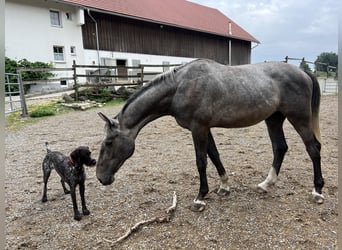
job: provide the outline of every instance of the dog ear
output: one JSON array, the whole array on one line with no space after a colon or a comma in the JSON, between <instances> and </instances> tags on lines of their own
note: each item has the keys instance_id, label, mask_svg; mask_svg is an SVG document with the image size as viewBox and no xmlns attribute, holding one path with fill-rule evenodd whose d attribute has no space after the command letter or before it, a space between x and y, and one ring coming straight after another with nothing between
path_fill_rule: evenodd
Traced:
<instances>
[{"instance_id":1,"label":"dog ear","mask_svg":"<svg viewBox=\"0 0 342 250\"><path fill-rule=\"evenodd\" d=\"M113 119L109 118L104 114L102 112L98 112L98 114L106 123L112 127L118 128L119 127L119 123L117 119Z\"/></svg>"},{"instance_id":2,"label":"dog ear","mask_svg":"<svg viewBox=\"0 0 342 250\"><path fill-rule=\"evenodd\" d=\"M77 149L75 149L70 155L70 156L74 163L75 162L79 162L80 160L79 150Z\"/></svg>"}]
</instances>

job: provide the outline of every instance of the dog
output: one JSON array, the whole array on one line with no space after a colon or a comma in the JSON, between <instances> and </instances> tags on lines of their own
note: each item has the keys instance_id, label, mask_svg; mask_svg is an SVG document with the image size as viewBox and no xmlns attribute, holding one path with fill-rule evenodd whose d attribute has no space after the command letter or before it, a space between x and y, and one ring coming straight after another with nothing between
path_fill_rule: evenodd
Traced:
<instances>
[{"instance_id":1,"label":"dog","mask_svg":"<svg viewBox=\"0 0 342 250\"><path fill-rule=\"evenodd\" d=\"M81 215L78 209L75 190L78 184L81 198L83 215L89 215L90 213L86 206L85 197L84 198L85 188L85 183L86 177L84 169L83 164L87 166L96 166L96 160L91 157L91 152L87 146L81 146L77 148L71 153L69 157L57 151L51 151L49 147L49 143L47 141L45 144L47 152L42 164L44 185L44 189L43 193L42 202L47 202L47 183L51 173L54 168L61 178L61 183L65 194L71 194L75 220L81 220ZM70 191L66 188L65 183L69 184Z\"/></svg>"}]
</instances>

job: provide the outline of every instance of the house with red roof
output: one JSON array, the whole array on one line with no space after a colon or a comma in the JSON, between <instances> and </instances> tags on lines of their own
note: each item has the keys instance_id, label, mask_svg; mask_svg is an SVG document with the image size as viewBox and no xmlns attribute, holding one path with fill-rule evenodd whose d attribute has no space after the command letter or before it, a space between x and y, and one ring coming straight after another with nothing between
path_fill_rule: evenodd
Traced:
<instances>
[{"instance_id":1,"label":"house with red roof","mask_svg":"<svg viewBox=\"0 0 342 250\"><path fill-rule=\"evenodd\" d=\"M196 58L209 58L224 64L236 65L250 63L252 43L259 43L258 40L232 20L218 10L185 0L54 0L5 0L5 53L8 58L19 60L24 58L31 61L51 62L57 67L71 67L73 60L80 64L106 65L113 66L135 66L139 64L176 64L190 61Z\"/></svg>"}]
</instances>

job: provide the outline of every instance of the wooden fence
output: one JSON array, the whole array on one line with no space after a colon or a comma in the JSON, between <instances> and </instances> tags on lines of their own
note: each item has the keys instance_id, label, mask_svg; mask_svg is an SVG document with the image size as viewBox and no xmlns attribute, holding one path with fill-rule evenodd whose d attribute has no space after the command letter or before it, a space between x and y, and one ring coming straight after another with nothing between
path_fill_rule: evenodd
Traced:
<instances>
[{"instance_id":1,"label":"wooden fence","mask_svg":"<svg viewBox=\"0 0 342 250\"><path fill-rule=\"evenodd\" d=\"M146 71L147 68L161 68L163 69L180 65L181 64L164 64L160 65L142 64L135 66L112 66L90 65L78 65L74 60L71 68L18 68L17 71L21 84L26 85L44 83L48 83L66 81L73 81L73 85L71 89L75 90L75 99L78 100L79 88L82 87L93 87L102 88L112 86L136 86L148 81L145 77L151 77L163 72L163 70ZM25 72L39 72L43 73L64 72L65 76L54 77L47 79L35 79L23 80L22 76ZM79 78L94 79L92 80L85 80L81 85L78 81ZM88 74L83 72L88 69ZM79 71L83 68L82 72Z\"/></svg>"},{"instance_id":2,"label":"wooden fence","mask_svg":"<svg viewBox=\"0 0 342 250\"><path fill-rule=\"evenodd\" d=\"M293 58L286 56L284 60L284 62L288 63L290 61L301 61L301 63L311 64L316 66L319 65L325 65L326 67L326 72L323 72L327 74L327 79L329 75L330 70L331 71L337 72L337 68L326 63L318 62L313 62L305 60L305 58ZM316 76L318 73L318 71L316 71ZM302 66L302 65L303 64L299 65Z\"/></svg>"}]
</instances>

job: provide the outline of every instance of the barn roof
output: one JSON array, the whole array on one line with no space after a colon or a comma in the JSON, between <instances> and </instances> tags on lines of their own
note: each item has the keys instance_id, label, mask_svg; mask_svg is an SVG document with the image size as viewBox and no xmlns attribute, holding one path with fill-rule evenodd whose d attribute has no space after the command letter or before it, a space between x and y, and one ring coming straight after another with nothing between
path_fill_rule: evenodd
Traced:
<instances>
[{"instance_id":1,"label":"barn roof","mask_svg":"<svg viewBox=\"0 0 342 250\"><path fill-rule=\"evenodd\" d=\"M178 27L222 36L235 38L258 43L261 43L250 34L222 13L219 10L184 0L100 0L64 0L63 2L80 6L100 11L108 12L129 17ZM231 23L231 34L229 34L229 23Z\"/></svg>"}]
</instances>

